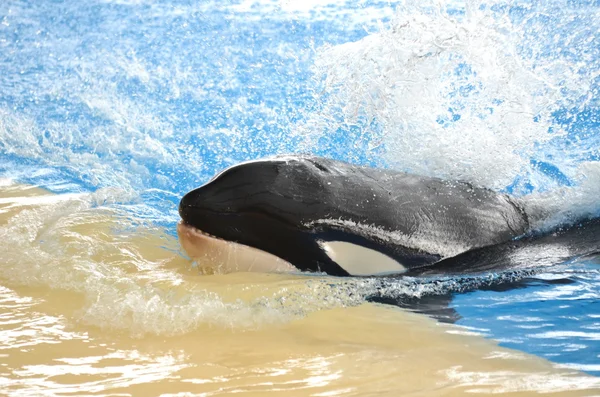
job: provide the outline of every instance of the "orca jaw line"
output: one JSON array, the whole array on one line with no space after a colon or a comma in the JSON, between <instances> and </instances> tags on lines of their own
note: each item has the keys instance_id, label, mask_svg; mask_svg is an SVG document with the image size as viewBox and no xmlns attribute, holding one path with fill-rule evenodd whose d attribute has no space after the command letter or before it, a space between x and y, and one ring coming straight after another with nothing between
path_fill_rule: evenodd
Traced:
<instances>
[{"instance_id":1,"label":"orca jaw line","mask_svg":"<svg viewBox=\"0 0 600 397\"><path fill-rule=\"evenodd\" d=\"M182 248L192 260L196 262L200 271L206 274L240 272L298 272L298 269L286 261L270 253L242 244L216 237L181 221L177 226L177 231Z\"/></svg>"}]
</instances>

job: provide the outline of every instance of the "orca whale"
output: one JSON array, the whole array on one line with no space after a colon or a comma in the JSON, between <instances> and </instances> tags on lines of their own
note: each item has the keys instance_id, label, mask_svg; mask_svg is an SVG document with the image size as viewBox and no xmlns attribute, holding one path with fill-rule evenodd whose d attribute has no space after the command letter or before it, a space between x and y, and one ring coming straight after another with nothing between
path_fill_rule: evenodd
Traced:
<instances>
[{"instance_id":1,"label":"orca whale","mask_svg":"<svg viewBox=\"0 0 600 397\"><path fill-rule=\"evenodd\" d=\"M186 194L180 202L179 211L182 220L177 227L181 245L191 258L208 266L217 266L220 271L300 271L321 272L336 276L361 276L412 275L431 271L439 264L468 252L485 252L486 247L501 245L529 232L528 218L519 199L465 182L414 175L391 170L366 167L320 157L293 155L247 162L227 168L204 185Z\"/></svg>"}]
</instances>

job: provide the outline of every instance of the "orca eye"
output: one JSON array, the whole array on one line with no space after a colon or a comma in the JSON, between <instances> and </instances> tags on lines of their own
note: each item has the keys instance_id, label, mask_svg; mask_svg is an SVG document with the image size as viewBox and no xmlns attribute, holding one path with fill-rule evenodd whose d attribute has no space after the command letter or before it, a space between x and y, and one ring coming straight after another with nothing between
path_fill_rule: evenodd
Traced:
<instances>
[{"instance_id":1,"label":"orca eye","mask_svg":"<svg viewBox=\"0 0 600 397\"><path fill-rule=\"evenodd\" d=\"M325 173L329 173L330 172L328 168L326 166L319 162L313 159L306 159L307 161L308 162L320 171Z\"/></svg>"},{"instance_id":2,"label":"orca eye","mask_svg":"<svg viewBox=\"0 0 600 397\"><path fill-rule=\"evenodd\" d=\"M318 168L320 171L324 172L328 172L328 169L324 166L318 163L313 163L317 169Z\"/></svg>"}]
</instances>

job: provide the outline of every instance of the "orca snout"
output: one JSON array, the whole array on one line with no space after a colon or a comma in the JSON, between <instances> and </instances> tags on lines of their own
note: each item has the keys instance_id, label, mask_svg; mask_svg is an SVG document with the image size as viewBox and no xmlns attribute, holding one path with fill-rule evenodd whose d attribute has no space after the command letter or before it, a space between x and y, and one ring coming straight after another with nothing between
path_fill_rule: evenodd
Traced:
<instances>
[{"instance_id":1,"label":"orca snout","mask_svg":"<svg viewBox=\"0 0 600 397\"><path fill-rule=\"evenodd\" d=\"M179 214L184 223L191 224L191 219L193 215L194 211L198 206L198 189L196 189L191 191L184 195L180 201L179 206Z\"/></svg>"},{"instance_id":2,"label":"orca snout","mask_svg":"<svg viewBox=\"0 0 600 397\"><path fill-rule=\"evenodd\" d=\"M207 223L209 218L212 218L223 212L223 208L227 208L222 197L215 195L215 190L212 185L206 184L187 193L183 196L179 204L179 214L182 220L185 224L199 228Z\"/></svg>"}]
</instances>

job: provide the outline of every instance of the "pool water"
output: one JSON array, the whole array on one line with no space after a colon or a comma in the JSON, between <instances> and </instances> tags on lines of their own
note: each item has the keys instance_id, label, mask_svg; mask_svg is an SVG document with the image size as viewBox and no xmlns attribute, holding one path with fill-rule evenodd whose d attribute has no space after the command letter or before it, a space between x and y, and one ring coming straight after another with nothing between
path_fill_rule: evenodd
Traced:
<instances>
[{"instance_id":1,"label":"pool water","mask_svg":"<svg viewBox=\"0 0 600 397\"><path fill-rule=\"evenodd\" d=\"M0 272L0 355L0 385L8 395L209 395L281 393L287 395L397 395L408 392L435 395L500 392L525 394L544 391L578 395L600 394L600 314L598 306L600 275L597 258L581 258L528 274L506 288L439 288L452 325L387 304L368 303L381 289L377 280L332 278L318 275L202 274L181 254L175 235L178 199L229 164L279 153L313 153L353 162L446 178L457 178L521 196L540 214L533 227L543 230L599 214L599 20L600 9L594 2L451 2L442 7L433 2L346 1L198 1L112 0L31 2L11 0L0 3L0 192L2 246ZM420 299L423 291L416 284L401 282L389 293Z\"/></svg>"}]
</instances>

